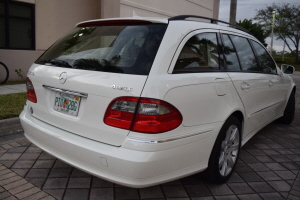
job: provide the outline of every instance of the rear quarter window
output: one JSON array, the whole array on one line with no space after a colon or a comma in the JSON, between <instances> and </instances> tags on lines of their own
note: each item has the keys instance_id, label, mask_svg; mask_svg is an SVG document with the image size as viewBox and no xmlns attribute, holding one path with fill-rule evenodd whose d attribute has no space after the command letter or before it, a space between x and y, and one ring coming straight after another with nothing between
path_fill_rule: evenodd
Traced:
<instances>
[{"instance_id":1,"label":"rear quarter window","mask_svg":"<svg viewBox=\"0 0 300 200\"><path fill-rule=\"evenodd\" d=\"M186 73L201 72L218 70L220 69L219 64L219 59L218 42L216 33L200 33L190 38L186 43L182 49L177 60L174 68L173 73Z\"/></svg>"}]
</instances>

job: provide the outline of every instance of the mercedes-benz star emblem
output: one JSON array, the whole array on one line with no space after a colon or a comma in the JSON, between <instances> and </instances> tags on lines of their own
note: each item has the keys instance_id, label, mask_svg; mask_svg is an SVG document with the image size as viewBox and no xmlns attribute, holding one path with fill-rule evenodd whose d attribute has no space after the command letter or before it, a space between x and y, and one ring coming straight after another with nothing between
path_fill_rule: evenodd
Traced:
<instances>
[{"instance_id":1,"label":"mercedes-benz star emblem","mask_svg":"<svg viewBox=\"0 0 300 200\"><path fill-rule=\"evenodd\" d=\"M59 80L61 84L64 84L66 82L67 78L67 73L66 72L62 72L59 77Z\"/></svg>"}]
</instances>

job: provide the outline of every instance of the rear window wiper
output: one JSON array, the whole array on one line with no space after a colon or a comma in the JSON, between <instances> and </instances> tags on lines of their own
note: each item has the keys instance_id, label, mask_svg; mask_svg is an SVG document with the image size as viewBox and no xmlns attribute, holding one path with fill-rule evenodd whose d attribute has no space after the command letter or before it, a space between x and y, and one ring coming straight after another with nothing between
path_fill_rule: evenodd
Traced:
<instances>
[{"instance_id":1,"label":"rear window wiper","mask_svg":"<svg viewBox=\"0 0 300 200\"><path fill-rule=\"evenodd\" d=\"M61 60L55 59L51 59L53 60L41 60L41 62L42 62L46 65L54 65L60 67L74 68L72 67L74 66L71 66L68 62Z\"/></svg>"}]
</instances>

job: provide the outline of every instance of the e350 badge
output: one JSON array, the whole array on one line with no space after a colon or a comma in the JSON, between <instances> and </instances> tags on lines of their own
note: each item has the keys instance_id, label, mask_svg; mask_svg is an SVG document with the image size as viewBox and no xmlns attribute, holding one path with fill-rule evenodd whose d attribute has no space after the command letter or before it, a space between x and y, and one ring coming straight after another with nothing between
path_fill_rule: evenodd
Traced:
<instances>
[{"instance_id":1,"label":"e350 badge","mask_svg":"<svg viewBox=\"0 0 300 200\"><path fill-rule=\"evenodd\" d=\"M111 88L113 89L122 90L128 92L132 92L133 90L133 88L125 87L114 85L112 85Z\"/></svg>"}]
</instances>

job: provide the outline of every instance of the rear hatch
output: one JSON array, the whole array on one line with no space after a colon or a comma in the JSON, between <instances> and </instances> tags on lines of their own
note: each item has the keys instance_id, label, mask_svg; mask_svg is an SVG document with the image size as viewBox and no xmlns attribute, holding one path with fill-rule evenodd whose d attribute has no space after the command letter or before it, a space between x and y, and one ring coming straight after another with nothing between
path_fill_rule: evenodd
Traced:
<instances>
[{"instance_id":1,"label":"rear hatch","mask_svg":"<svg viewBox=\"0 0 300 200\"><path fill-rule=\"evenodd\" d=\"M104 143L120 147L130 131L109 126L104 123L103 119L107 108L113 99L122 96L131 96L138 97L140 96L146 81L162 39L167 28L167 24L159 23L154 23L150 21L132 20L124 20L122 21L94 21L82 23L66 36L59 40L42 55L33 65L30 69L28 76L34 87L37 98L37 103L30 103L29 105L32 109L34 117L54 126L74 134Z\"/></svg>"}]
</instances>

